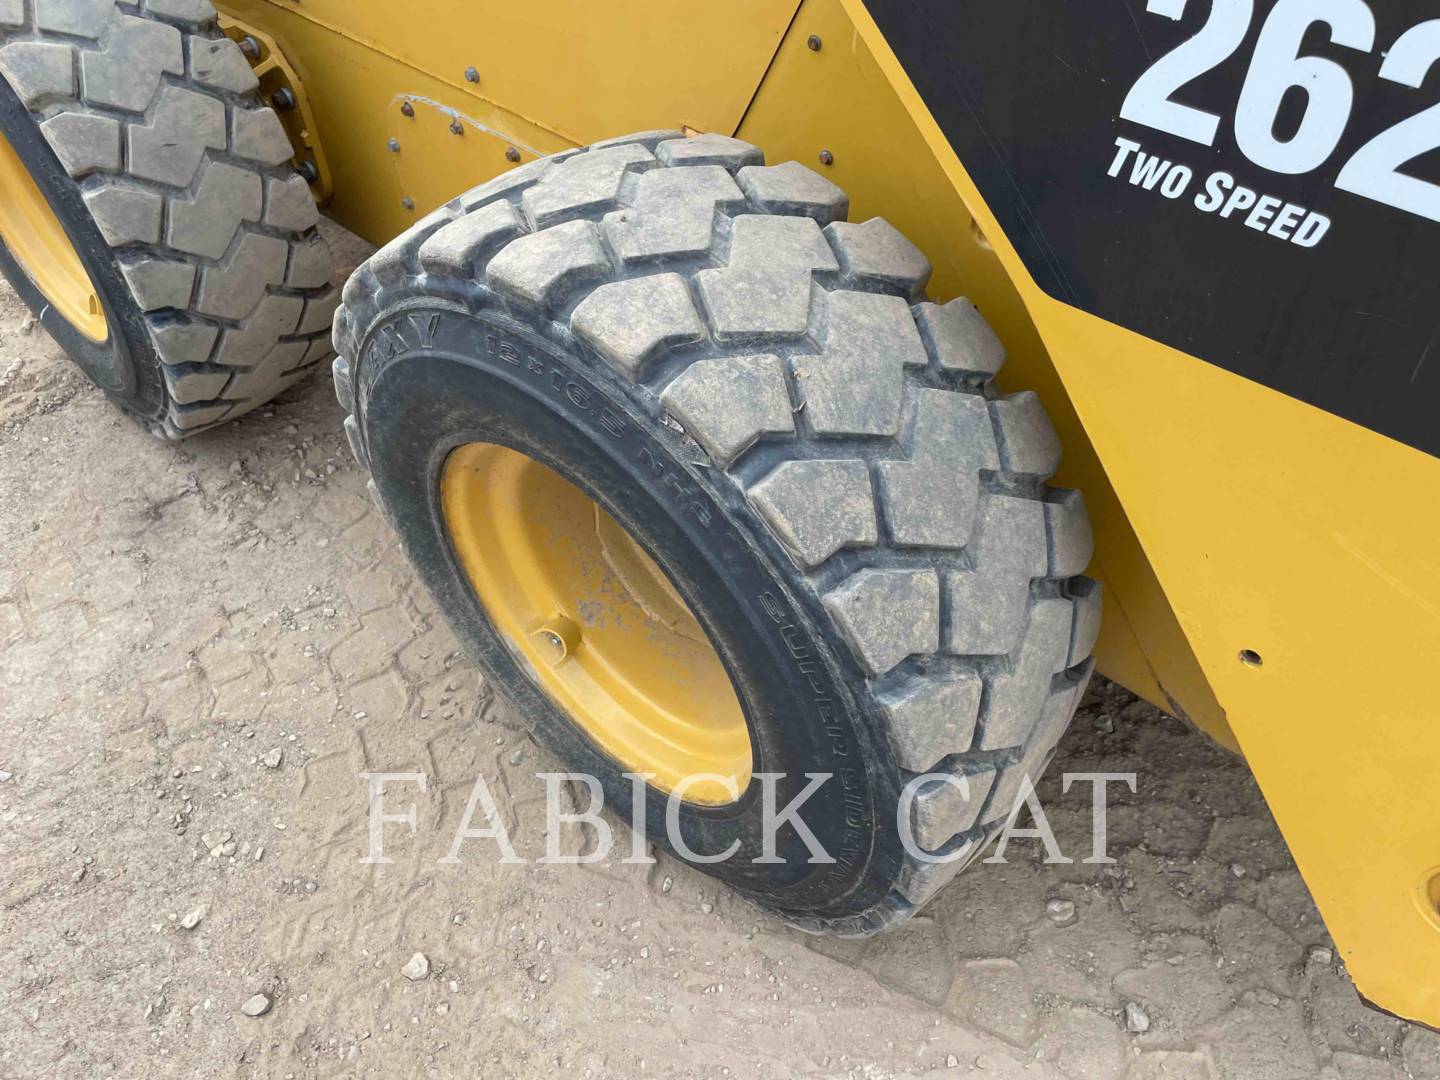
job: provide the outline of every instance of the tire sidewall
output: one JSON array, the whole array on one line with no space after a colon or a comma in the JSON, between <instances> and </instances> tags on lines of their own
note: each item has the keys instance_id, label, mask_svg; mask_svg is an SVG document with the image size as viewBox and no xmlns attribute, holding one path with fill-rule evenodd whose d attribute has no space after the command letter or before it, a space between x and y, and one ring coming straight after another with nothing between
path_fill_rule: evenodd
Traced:
<instances>
[{"instance_id":1,"label":"tire sidewall","mask_svg":"<svg viewBox=\"0 0 1440 1080\"><path fill-rule=\"evenodd\" d=\"M160 418L166 401L157 358L142 315L120 270L113 249L106 243L89 212L78 184L69 176L45 138L36 119L5 80L0 77L0 127L59 220L96 289L107 318L109 338L100 344L80 333L44 296L9 249L0 241L0 269L33 314L66 353L106 395L129 412L148 420Z\"/></svg>"},{"instance_id":2,"label":"tire sidewall","mask_svg":"<svg viewBox=\"0 0 1440 1080\"><path fill-rule=\"evenodd\" d=\"M897 871L893 799L854 694L836 664L837 647L778 562L766 555L745 518L743 495L713 483L687 464L699 455L686 439L643 412L611 369L558 347L501 312L454 308L432 298L382 312L355 351L357 404L375 484L412 561L464 645L569 769L598 777L609 807L630 822L632 788L621 767L606 756L532 683L478 601L448 540L440 502L440 473L449 451L467 442L493 442L521 451L549 466L598 502L654 556L704 624L733 679L749 725L756 773L778 773L775 805L782 808L807 785L806 773L830 773L830 778L806 802L800 815L836 862L812 865L804 842L787 829L779 831L780 864L760 864L764 806L758 780L735 803L720 808L681 804L679 831L690 850L711 855L740 842L734 857L701 868L782 912L842 916L870 909L886 895ZM645 799L647 835L680 858L665 834L666 796L649 787Z\"/></svg>"}]
</instances>

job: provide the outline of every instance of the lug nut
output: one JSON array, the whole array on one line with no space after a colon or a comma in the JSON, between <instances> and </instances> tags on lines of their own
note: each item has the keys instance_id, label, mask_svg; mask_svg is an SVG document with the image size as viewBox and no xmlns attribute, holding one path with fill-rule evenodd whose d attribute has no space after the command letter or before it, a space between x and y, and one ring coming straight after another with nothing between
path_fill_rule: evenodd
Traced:
<instances>
[{"instance_id":1,"label":"lug nut","mask_svg":"<svg viewBox=\"0 0 1440 1080\"><path fill-rule=\"evenodd\" d=\"M274 92L270 99L272 107L278 112L286 112L294 109L296 105L296 97L288 87L282 87Z\"/></svg>"},{"instance_id":2,"label":"lug nut","mask_svg":"<svg viewBox=\"0 0 1440 1080\"><path fill-rule=\"evenodd\" d=\"M261 48L257 39L250 35L246 35L239 40L238 45L243 55L252 61L258 60L261 55Z\"/></svg>"},{"instance_id":3,"label":"lug nut","mask_svg":"<svg viewBox=\"0 0 1440 1080\"><path fill-rule=\"evenodd\" d=\"M401 103L400 110L403 116L414 118L415 113L413 105L408 101L406 101Z\"/></svg>"},{"instance_id":4,"label":"lug nut","mask_svg":"<svg viewBox=\"0 0 1440 1080\"><path fill-rule=\"evenodd\" d=\"M507 160L512 163L518 163L521 159L521 152L514 146L509 146L506 151L505 156Z\"/></svg>"}]
</instances>

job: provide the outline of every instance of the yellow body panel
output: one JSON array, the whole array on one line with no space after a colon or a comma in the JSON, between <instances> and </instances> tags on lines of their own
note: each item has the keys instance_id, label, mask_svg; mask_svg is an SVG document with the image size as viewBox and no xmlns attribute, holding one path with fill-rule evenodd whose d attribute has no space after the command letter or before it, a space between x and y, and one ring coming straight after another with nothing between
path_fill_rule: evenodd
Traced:
<instances>
[{"instance_id":1,"label":"yellow body panel","mask_svg":"<svg viewBox=\"0 0 1440 1080\"><path fill-rule=\"evenodd\" d=\"M1066 447L1060 482L1084 490L1097 535L1093 573L1106 586L1100 669L1246 754L1359 988L1380 1006L1440 1026L1440 830L1433 791L1440 772L1440 716L1427 680L1440 648L1440 461L1051 299L1035 285L858 0L701 3L673 11L636 3L494 2L472 5L436 0L401 8L344 0L230 0L221 6L274 35L305 83L337 185L331 214L373 240L385 240L439 202L503 169L510 146L524 159L629 130L687 125L751 138L776 161L793 157L825 172L852 194L852 220L883 214L919 244L935 265L934 296L971 296L1008 344L1007 383L1039 391ZM1259 655L1260 667L1240 662L1242 649Z\"/></svg>"}]
</instances>

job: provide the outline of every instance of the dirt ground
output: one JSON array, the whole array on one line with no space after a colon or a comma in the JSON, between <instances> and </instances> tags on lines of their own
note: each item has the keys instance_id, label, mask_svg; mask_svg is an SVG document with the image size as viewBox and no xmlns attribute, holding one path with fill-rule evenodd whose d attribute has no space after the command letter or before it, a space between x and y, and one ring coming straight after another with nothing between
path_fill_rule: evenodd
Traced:
<instances>
[{"instance_id":1,"label":"dirt ground","mask_svg":"<svg viewBox=\"0 0 1440 1080\"><path fill-rule=\"evenodd\" d=\"M177 446L156 442L115 412L0 287L0 1075L908 1077L921 1074L1195 1080L1440 1078L1440 1037L1362 1006L1247 770L1184 727L1105 683L1093 688L1041 791L1069 865L1044 866L1038 843L1015 841L1007 864L974 867L901 931L866 943L807 939L676 862L579 866L497 865L474 840L461 866L440 865L478 771L492 784L522 856L544 852L544 801L535 773L555 766L473 670L412 576L350 458L328 381L317 378L251 418ZM366 771L424 772L429 791L396 784L386 805L418 804L418 832L386 827L387 866L366 865ZM1137 772L1139 793L1118 795L1109 821L1114 866L1088 865L1090 788L1058 789L1061 771ZM429 963L422 978L401 971L418 951ZM252 1018L241 1006L260 993L269 1010Z\"/></svg>"}]
</instances>

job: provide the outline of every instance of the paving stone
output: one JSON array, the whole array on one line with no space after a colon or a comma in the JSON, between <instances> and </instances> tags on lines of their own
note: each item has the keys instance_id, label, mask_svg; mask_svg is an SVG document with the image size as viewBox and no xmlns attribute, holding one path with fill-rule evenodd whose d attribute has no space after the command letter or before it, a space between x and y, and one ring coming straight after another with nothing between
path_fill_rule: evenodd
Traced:
<instances>
[{"instance_id":1,"label":"paving stone","mask_svg":"<svg viewBox=\"0 0 1440 1080\"><path fill-rule=\"evenodd\" d=\"M946 1006L948 1010L1016 1046L1024 1048L1032 1044L1037 1034L1038 1011L1033 999L1033 988L1023 968L1012 958L969 960L963 964Z\"/></svg>"}]
</instances>

